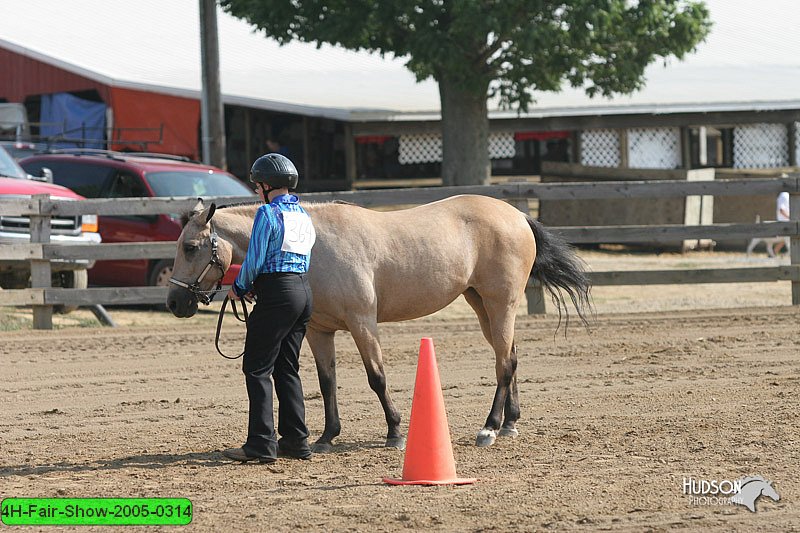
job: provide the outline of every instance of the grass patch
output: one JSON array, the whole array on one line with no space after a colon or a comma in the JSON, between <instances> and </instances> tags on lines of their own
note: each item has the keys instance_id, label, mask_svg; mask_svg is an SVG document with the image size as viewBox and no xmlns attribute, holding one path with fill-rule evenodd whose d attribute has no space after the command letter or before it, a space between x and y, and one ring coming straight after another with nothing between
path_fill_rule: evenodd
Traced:
<instances>
[{"instance_id":1,"label":"grass patch","mask_svg":"<svg viewBox=\"0 0 800 533\"><path fill-rule=\"evenodd\" d=\"M21 316L10 314L0 313L0 332L26 330L31 328L31 321Z\"/></svg>"},{"instance_id":2,"label":"grass patch","mask_svg":"<svg viewBox=\"0 0 800 533\"><path fill-rule=\"evenodd\" d=\"M673 268L678 269L697 269L703 267L701 266L704 266L697 262L678 262L673 265Z\"/></svg>"},{"instance_id":3,"label":"grass patch","mask_svg":"<svg viewBox=\"0 0 800 533\"><path fill-rule=\"evenodd\" d=\"M57 323L54 322L53 329L79 328L94 328L103 327L99 320L93 317L89 317L85 318L81 317L76 319L67 320L63 320Z\"/></svg>"},{"instance_id":4,"label":"grass patch","mask_svg":"<svg viewBox=\"0 0 800 533\"><path fill-rule=\"evenodd\" d=\"M5 308L0 308L0 332L8 331L33 330L33 310L29 307L7 307ZM98 328L103 326L89 311L85 312L81 310L65 315L53 313L53 329L82 328Z\"/></svg>"}]
</instances>

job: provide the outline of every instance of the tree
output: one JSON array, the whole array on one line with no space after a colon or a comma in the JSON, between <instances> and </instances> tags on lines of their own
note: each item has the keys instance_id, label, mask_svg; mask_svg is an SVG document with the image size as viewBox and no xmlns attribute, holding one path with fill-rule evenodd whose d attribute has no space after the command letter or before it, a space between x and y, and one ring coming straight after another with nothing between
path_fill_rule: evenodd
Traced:
<instances>
[{"instance_id":1,"label":"tree","mask_svg":"<svg viewBox=\"0 0 800 533\"><path fill-rule=\"evenodd\" d=\"M221 0L222 7L234 16L243 18L283 44L296 40L333 45L407 58L406 65L420 81L432 76L439 84L442 119L443 155L442 173L445 184L485 184L489 178L488 132L489 128L487 99L495 98L502 107L527 111L537 91L559 91L564 83L583 88L591 96L630 93L645 86L644 68L659 58L682 58L704 39L710 28L709 14L702 1L660 0L573 0L566 2L532 0Z\"/></svg>"}]
</instances>

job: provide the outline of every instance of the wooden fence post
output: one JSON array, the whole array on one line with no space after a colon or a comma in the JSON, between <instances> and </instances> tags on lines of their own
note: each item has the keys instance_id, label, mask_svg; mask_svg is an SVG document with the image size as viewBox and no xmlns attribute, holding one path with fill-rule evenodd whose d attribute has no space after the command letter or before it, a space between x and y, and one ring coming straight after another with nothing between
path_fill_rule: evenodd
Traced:
<instances>
[{"instance_id":1,"label":"wooden fence post","mask_svg":"<svg viewBox=\"0 0 800 533\"><path fill-rule=\"evenodd\" d=\"M41 213L42 202L49 200L49 194L41 194L31 196L32 203L38 206L37 214L29 216L30 224L30 243L50 243L51 225L51 215ZM31 259L31 288L51 288L51 267L49 259ZM52 329L52 315L53 307L49 305L33 305L33 329Z\"/></svg>"},{"instance_id":2,"label":"wooden fence post","mask_svg":"<svg viewBox=\"0 0 800 533\"><path fill-rule=\"evenodd\" d=\"M800 177L797 178L798 185L797 190L790 192L790 220L796 222L800 227ZM798 232L800 228L797 228L795 233L790 236L790 248L789 252L791 265L796 266L800 266L800 235ZM800 280L795 277L792 281L792 305L800 305Z\"/></svg>"},{"instance_id":3,"label":"wooden fence post","mask_svg":"<svg viewBox=\"0 0 800 533\"><path fill-rule=\"evenodd\" d=\"M536 284L527 287L525 291L527 302L527 310L528 314L545 314L546 311L543 286ZM529 214L529 202L528 198L516 198L509 200L509 203L525 214Z\"/></svg>"},{"instance_id":4,"label":"wooden fence post","mask_svg":"<svg viewBox=\"0 0 800 533\"><path fill-rule=\"evenodd\" d=\"M684 225L687 226L700 225L700 226L713 224L714 195L692 195L685 198L684 217ZM714 181L715 177L715 168L704 168L702 169L694 169L686 171L686 181L690 182L695 181ZM704 247L710 247L714 241L711 239L682 240L681 252L685 253L689 250Z\"/></svg>"}]
</instances>

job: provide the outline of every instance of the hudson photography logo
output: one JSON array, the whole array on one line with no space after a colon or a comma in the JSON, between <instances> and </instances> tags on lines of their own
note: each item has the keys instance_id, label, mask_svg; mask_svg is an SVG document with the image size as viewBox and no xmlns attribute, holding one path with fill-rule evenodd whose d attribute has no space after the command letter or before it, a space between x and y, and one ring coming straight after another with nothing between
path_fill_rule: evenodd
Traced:
<instances>
[{"instance_id":1,"label":"hudson photography logo","mask_svg":"<svg viewBox=\"0 0 800 533\"><path fill-rule=\"evenodd\" d=\"M717 480L697 479L690 477L684 477L682 485L683 494L687 496L691 505L740 505L746 507L752 512L756 512L756 502L762 495L777 501L781 498L771 483L760 476L748 476L735 480Z\"/></svg>"}]
</instances>

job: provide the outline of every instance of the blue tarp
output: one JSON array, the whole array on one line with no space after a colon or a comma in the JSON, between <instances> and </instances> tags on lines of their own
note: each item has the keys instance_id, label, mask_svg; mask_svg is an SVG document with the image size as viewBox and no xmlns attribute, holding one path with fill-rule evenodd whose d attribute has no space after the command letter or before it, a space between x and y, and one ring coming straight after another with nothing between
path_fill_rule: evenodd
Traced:
<instances>
[{"instance_id":1,"label":"blue tarp","mask_svg":"<svg viewBox=\"0 0 800 533\"><path fill-rule=\"evenodd\" d=\"M105 127L106 107L105 103L85 100L67 93L58 93L42 96L40 121L42 125L40 129L40 134L45 137L69 138L72 142L60 142L51 146L65 148L75 147L88 148L105 148L105 144L101 142L105 135ZM81 142L76 140L90 140L96 142Z\"/></svg>"}]
</instances>

